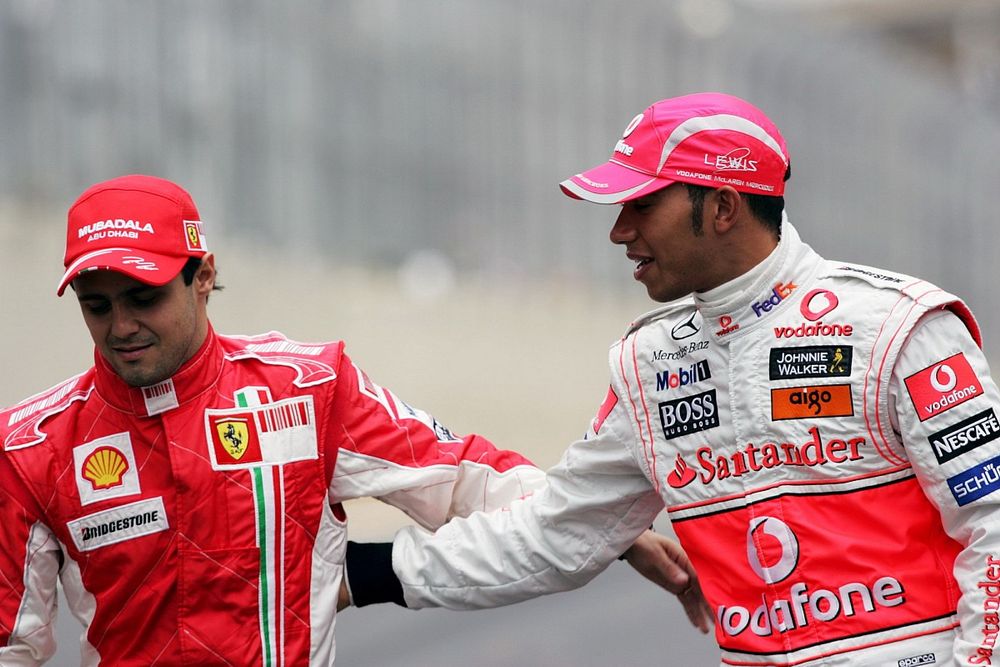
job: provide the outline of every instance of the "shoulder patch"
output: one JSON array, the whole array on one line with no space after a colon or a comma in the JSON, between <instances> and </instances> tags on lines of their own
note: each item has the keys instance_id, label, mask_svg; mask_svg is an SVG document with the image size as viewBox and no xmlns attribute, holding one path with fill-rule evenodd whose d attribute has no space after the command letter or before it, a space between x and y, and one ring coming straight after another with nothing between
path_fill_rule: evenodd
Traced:
<instances>
[{"instance_id":1,"label":"shoulder patch","mask_svg":"<svg viewBox=\"0 0 1000 667\"><path fill-rule=\"evenodd\" d=\"M0 414L0 426L10 427L2 443L3 449L10 450L36 445L44 441L46 435L37 428L41 422L48 417L59 413L66 409L72 402L86 400L94 388L93 382L85 379L94 370L91 369L21 402Z\"/></svg>"},{"instance_id":2,"label":"shoulder patch","mask_svg":"<svg viewBox=\"0 0 1000 667\"><path fill-rule=\"evenodd\" d=\"M337 375L334 366L339 355L341 343L303 343L291 340L276 331L256 336L231 336L221 337L226 350L225 358L230 361L235 361L251 359L267 364L285 366L296 370L295 385L301 388L318 385L336 379Z\"/></svg>"}]
</instances>

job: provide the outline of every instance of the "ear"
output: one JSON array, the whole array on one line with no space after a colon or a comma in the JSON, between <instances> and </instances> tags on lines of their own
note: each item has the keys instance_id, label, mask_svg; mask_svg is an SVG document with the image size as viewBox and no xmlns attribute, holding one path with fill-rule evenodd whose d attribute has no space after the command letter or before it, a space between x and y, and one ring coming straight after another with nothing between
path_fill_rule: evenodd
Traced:
<instances>
[{"instance_id":1,"label":"ear","mask_svg":"<svg viewBox=\"0 0 1000 667\"><path fill-rule=\"evenodd\" d=\"M738 191L730 186L723 186L713 191L714 205L711 209L714 213L712 223L716 234L723 235L733 229L740 217L744 203Z\"/></svg>"},{"instance_id":2,"label":"ear","mask_svg":"<svg viewBox=\"0 0 1000 667\"><path fill-rule=\"evenodd\" d=\"M207 297L212 291L215 285L216 275L216 271L214 263L214 254L209 253L203 256L202 261L194 276L193 282L195 289L197 295Z\"/></svg>"}]
</instances>

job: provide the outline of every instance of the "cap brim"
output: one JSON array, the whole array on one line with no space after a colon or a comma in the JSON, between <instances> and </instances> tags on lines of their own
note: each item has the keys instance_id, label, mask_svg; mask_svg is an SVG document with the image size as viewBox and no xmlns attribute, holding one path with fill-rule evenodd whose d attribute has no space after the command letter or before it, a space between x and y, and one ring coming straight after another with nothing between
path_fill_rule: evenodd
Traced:
<instances>
[{"instance_id":1,"label":"cap brim","mask_svg":"<svg viewBox=\"0 0 1000 667\"><path fill-rule=\"evenodd\" d=\"M614 161L610 161L576 175L560 183L561 190L568 196L600 204L619 204L649 194L672 184L671 180L653 176L624 166Z\"/></svg>"},{"instance_id":2,"label":"cap brim","mask_svg":"<svg viewBox=\"0 0 1000 667\"><path fill-rule=\"evenodd\" d=\"M142 283L153 286L161 286L173 279L181 270L189 257L164 255L128 248L106 248L85 254L75 259L67 268L57 288L57 295L61 296L68 285L82 273L95 270L112 270L126 275Z\"/></svg>"}]
</instances>

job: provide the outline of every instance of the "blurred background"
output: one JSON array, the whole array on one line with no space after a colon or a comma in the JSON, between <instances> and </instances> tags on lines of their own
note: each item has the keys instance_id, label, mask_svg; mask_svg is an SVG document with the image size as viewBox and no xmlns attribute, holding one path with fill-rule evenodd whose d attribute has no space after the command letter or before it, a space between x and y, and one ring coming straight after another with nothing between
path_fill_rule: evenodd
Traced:
<instances>
[{"instance_id":1,"label":"blurred background","mask_svg":"<svg viewBox=\"0 0 1000 667\"><path fill-rule=\"evenodd\" d=\"M346 339L349 353L372 377L458 432L480 432L548 467L586 427L607 389L605 350L634 317L652 307L621 251L606 240L616 209L573 202L559 193L558 181L605 160L628 120L658 98L715 89L745 97L764 109L783 131L793 161L787 211L805 239L824 255L919 275L965 298L979 317L994 367L1000 345L995 195L1000 183L1000 1L984 0L397 0L292 1L6 0L0 3L0 404L11 404L88 367L92 348L73 301L57 299L65 208L91 183L125 173L154 173L185 185L197 202L227 290L212 297L212 321L223 334L278 330L301 340ZM504 609L472 613L355 609L338 618L338 665L713 665L718 659L712 642L688 627L677 604L618 563L585 589ZM389 539L401 516L373 501L351 504L351 532L356 539ZM78 665L75 621L63 613L56 665Z\"/></svg>"}]
</instances>

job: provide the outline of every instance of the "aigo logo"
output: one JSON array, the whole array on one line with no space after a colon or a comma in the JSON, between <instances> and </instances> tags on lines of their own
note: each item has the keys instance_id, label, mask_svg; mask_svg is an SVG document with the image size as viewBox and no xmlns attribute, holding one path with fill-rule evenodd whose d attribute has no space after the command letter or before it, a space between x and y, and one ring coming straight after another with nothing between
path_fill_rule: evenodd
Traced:
<instances>
[{"instance_id":1,"label":"aigo logo","mask_svg":"<svg viewBox=\"0 0 1000 667\"><path fill-rule=\"evenodd\" d=\"M799 554L798 540L790 527L778 518L766 516L752 518L747 531L747 558L751 568L762 581L769 584L781 582L791 574L798 564Z\"/></svg>"},{"instance_id":2,"label":"aigo logo","mask_svg":"<svg viewBox=\"0 0 1000 667\"><path fill-rule=\"evenodd\" d=\"M800 313L808 320L814 322L836 309L839 304L839 300L834 292L824 289L813 289L804 296L800 304Z\"/></svg>"}]
</instances>

